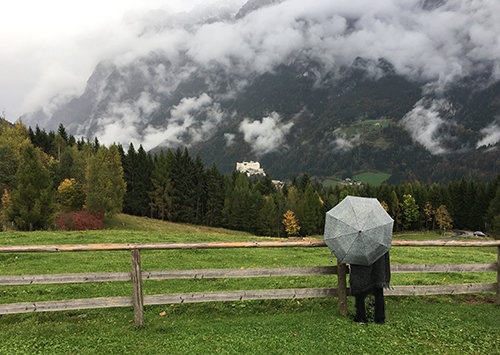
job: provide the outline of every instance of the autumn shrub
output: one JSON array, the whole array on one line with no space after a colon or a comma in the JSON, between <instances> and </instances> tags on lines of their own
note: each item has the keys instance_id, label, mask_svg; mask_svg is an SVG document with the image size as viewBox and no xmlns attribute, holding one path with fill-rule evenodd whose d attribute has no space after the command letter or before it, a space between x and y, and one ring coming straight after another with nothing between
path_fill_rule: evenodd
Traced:
<instances>
[{"instance_id":1,"label":"autumn shrub","mask_svg":"<svg viewBox=\"0 0 500 355\"><path fill-rule=\"evenodd\" d=\"M91 211L72 211L70 212L64 213L57 217L55 222L57 227L62 230L68 231L83 230L96 230L103 229L103 215L90 212Z\"/></svg>"}]
</instances>

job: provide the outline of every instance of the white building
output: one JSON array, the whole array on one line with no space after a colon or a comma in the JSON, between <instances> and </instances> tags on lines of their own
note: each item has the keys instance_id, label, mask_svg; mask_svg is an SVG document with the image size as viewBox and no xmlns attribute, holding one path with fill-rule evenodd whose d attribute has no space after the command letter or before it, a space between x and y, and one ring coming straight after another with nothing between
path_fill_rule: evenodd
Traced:
<instances>
[{"instance_id":1,"label":"white building","mask_svg":"<svg viewBox=\"0 0 500 355\"><path fill-rule=\"evenodd\" d=\"M236 165L236 171L244 173L248 176L256 175L260 175L264 176L266 175L264 171L260 166L260 162L249 161L251 162L237 162Z\"/></svg>"}]
</instances>

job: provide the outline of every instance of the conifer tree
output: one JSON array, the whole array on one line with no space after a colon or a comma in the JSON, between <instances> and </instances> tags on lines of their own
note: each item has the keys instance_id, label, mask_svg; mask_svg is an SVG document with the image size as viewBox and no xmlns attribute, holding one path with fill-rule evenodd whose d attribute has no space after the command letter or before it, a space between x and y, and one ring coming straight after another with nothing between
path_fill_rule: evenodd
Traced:
<instances>
[{"instance_id":1,"label":"conifer tree","mask_svg":"<svg viewBox=\"0 0 500 355\"><path fill-rule=\"evenodd\" d=\"M497 221L498 223L498 216L500 216L500 185L499 183L495 193L495 194L488 207L487 216L488 225L488 229L492 231L497 235L499 231L500 232L496 227L498 226Z\"/></svg>"},{"instance_id":2,"label":"conifer tree","mask_svg":"<svg viewBox=\"0 0 500 355\"><path fill-rule=\"evenodd\" d=\"M96 155L89 159L87 170L87 183L86 208L92 212L112 216L122 211L123 199L126 189L126 184L123 179L123 170L119 153L116 145L112 145L109 149L104 146L99 147Z\"/></svg>"},{"instance_id":3,"label":"conifer tree","mask_svg":"<svg viewBox=\"0 0 500 355\"><path fill-rule=\"evenodd\" d=\"M206 212L204 218L204 223L211 226L222 226L222 211L224 207L225 192L224 189L224 179L218 170L214 163L211 168L206 172Z\"/></svg>"},{"instance_id":4,"label":"conifer tree","mask_svg":"<svg viewBox=\"0 0 500 355\"><path fill-rule=\"evenodd\" d=\"M323 217L322 204L319 196L310 183L306 187L304 194L303 203L300 209L300 215L297 216L301 222L301 235L311 235L316 233L320 233L323 225Z\"/></svg>"},{"instance_id":5,"label":"conifer tree","mask_svg":"<svg viewBox=\"0 0 500 355\"><path fill-rule=\"evenodd\" d=\"M207 196L207 192L206 179L204 168L201 158L197 156L193 163L193 169L194 191L195 198L194 211L195 209L194 219L191 223L202 224L203 222L205 213L206 213Z\"/></svg>"},{"instance_id":6,"label":"conifer tree","mask_svg":"<svg viewBox=\"0 0 500 355\"><path fill-rule=\"evenodd\" d=\"M418 220L419 214L418 207L415 200L411 194L406 194L403 196L403 200L401 204L402 217L403 227L405 229L409 229L412 224Z\"/></svg>"},{"instance_id":7,"label":"conifer tree","mask_svg":"<svg viewBox=\"0 0 500 355\"><path fill-rule=\"evenodd\" d=\"M252 222L248 218L250 206L250 188L246 176L242 173L238 173L234 184L234 188L230 190L225 201L223 213L225 226L232 229L241 230L248 230Z\"/></svg>"},{"instance_id":8,"label":"conifer tree","mask_svg":"<svg viewBox=\"0 0 500 355\"><path fill-rule=\"evenodd\" d=\"M172 211L172 184L170 178L171 174L170 170L171 168L168 163L167 158L162 151L158 157L153 170L151 178L153 190L150 192L151 206L154 215L163 220L166 219L171 219Z\"/></svg>"},{"instance_id":9,"label":"conifer tree","mask_svg":"<svg viewBox=\"0 0 500 355\"><path fill-rule=\"evenodd\" d=\"M397 232L400 228L401 224L401 211L400 207L399 200L395 191L393 190L391 193L391 197L389 203L389 213L394 220L394 228Z\"/></svg>"},{"instance_id":10,"label":"conifer tree","mask_svg":"<svg viewBox=\"0 0 500 355\"><path fill-rule=\"evenodd\" d=\"M136 155L137 163L137 187L136 191L137 207L137 215L144 216L148 215L150 198L149 197L149 193L153 188L151 179L152 177L152 172L154 168L154 164L151 155L147 153L144 149L142 145L140 145Z\"/></svg>"},{"instance_id":11,"label":"conifer tree","mask_svg":"<svg viewBox=\"0 0 500 355\"><path fill-rule=\"evenodd\" d=\"M56 208L55 199L55 195L52 186L52 182L47 169L42 164L40 153L30 144L24 147L22 153L19 167L16 174L17 187L12 193L12 207L8 218L13 221L18 229L25 230L36 230L49 228L54 222Z\"/></svg>"},{"instance_id":12,"label":"conifer tree","mask_svg":"<svg viewBox=\"0 0 500 355\"><path fill-rule=\"evenodd\" d=\"M277 213L275 204L271 196L265 196L263 205L258 214L258 219L257 223L258 227L258 234L262 235L271 236L277 235L277 231L274 231L275 227L275 220L278 214Z\"/></svg>"}]
</instances>

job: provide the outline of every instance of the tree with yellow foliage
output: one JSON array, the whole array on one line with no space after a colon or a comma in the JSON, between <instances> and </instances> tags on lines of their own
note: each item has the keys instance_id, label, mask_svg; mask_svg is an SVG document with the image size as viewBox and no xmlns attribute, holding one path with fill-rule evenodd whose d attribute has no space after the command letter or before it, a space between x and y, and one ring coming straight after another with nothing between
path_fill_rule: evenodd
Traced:
<instances>
[{"instance_id":1,"label":"tree with yellow foliage","mask_svg":"<svg viewBox=\"0 0 500 355\"><path fill-rule=\"evenodd\" d=\"M85 198L85 195L83 190L83 186L79 183L73 178L69 179L65 179L58 187L57 192L58 192L57 199L60 204L62 209L66 211L72 211L81 210L83 206Z\"/></svg>"},{"instance_id":2,"label":"tree with yellow foliage","mask_svg":"<svg viewBox=\"0 0 500 355\"><path fill-rule=\"evenodd\" d=\"M284 218L282 222L285 226L285 230L289 237L297 236L299 234L300 228L298 221L293 211L289 210L287 210L285 214L283 216Z\"/></svg>"},{"instance_id":3,"label":"tree with yellow foliage","mask_svg":"<svg viewBox=\"0 0 500 355\"><path fill-rule=\"evenodd\" d=\"M452 228L452 219L445 205L440 205L436 211L435 212L435 219L440 229L444 231Z\"/></svg>"}]
</instances>

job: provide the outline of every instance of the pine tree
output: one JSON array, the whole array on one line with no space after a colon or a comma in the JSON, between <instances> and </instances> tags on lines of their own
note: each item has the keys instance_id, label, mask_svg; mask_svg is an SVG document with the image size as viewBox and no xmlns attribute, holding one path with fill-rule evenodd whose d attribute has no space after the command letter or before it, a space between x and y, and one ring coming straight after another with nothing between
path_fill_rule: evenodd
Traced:
<instances>
[{"instance_id":1,"label":"pine tree","mask_svg":"<svg viewBox=\"0 0 500 355\"><path fill-rule=\"evenodd\" d=\"M163 220L166 219L171 219L172 211L172 184L170 178L171 173L170 170L171 168L168 163L166 156L161 152L156 161L151 178L153 190L150 192L151 206L154 215Z\"/></svg>"},{"instance_id":2,"label":"pine tree","mask_svg":"<svg viewBox=\"0 0 500 355\"><path fill-rule=\"evenodd\" d=\"M204 223L211 226L222 226L223 219L222 212L224 205L225 194L224 187L224 179L214 163L211 168L206 173L206 212L204 218Z\"/></svg>"},{"instance_id":3,"label":"pine tree","mask_svg":"<svg viewBox=\"0 0 500 355\"><path fill-rule=\"evenodd\" d=\"M195 213L193 223L202 224L205 216L207 206L207 193L206 178L203 164L201 159L198 155L193 163L193 176L194 184L195 206L194 204Z\"/></svg>"},{"instance_id":4,"label":"pine tree","mask_svg":"<svg viewBox=\"0 0 500 355\"><path fill-rule=\"evenodd\" d=\"M257 223L258 227L258 234L268 236L274 236L278 234L274 232L275 226L275 220L278 215L277 213L275 204L273 198L270 196L265 196L263 205L259 212L258 217Z\"/></svg>"},{"instance_id":5,"label":"pine tree","mask_svg":"<svg viewBox=\"0 0 500 355\"><path fill-rule=\"evenodd\" d=\"M109 148L102 146L99 148L95 156L89 159L87 170L87 183L86 208L92 212L108 216L112 216L122 211L123 199L126 189L126 184L123 179L123 170L118 149L114 144Z\"/></svg>"},{"instance_id":6,"label":"pine tree","mask_svg":"<svg viewBox=\"0 0 500 355\"><path fill-rule=\"evenodd\" d=\"M400 228L401 224L401 211L400 207L399 200L395 191L391 191L391 197L389 203L389 213L394 220L394 228L397 232Z\"/></svg>"},{"instance_id":7,"label":"pine tree","mask_svg":"<svg viewBox=\"0 0 500 355\"><path fill-rule=\"evenodd\" d=\"M488 231L493 231L496 235L499 231L496 228L498 220L498 216L500 216L500 185L499 183L493 198L489 204L487 213Z\"/></svg>"},{"instance_id":8,"label":"pine tree","mask_svg":"<svg viewBox=\"0 0 500 355\"><path fill-rule=\"evenodd\" d=\"M223 213L225 226L231 229L242 230L248 230L253 223L248 217L250 206L250 188L246 176L242 173L238 173L232 189L228 193L224 206Z\"/></svg>"},{"instance_id":9,"label":"pine tree","mask_svg":"<svg viewBox=\"0 0 500 355\"><path fill-rule=\"evenodd\" d=\"M415 200L411 194L405 194L402 201L401 206L403 226L404 229L409 229L412 224L418 220L419 214L418 207Z\"/></svg>"},{"instance_id":10,"label":"pine tree","mask_svg":"<svg viewBox=\"0 0 500 355\"><path fill-rule=\"evenodd\" d=\"M31 144L24 147L22 153L19 167L16 174L17 187L12 193L12 206L8 219L13 221L18 229L29 230L45 229L53 225L56 209L55 196L52 186L52 182L47 169L42 164L40 154Z\"/></svg>"},{"instance_id":11,"label":"pine tree","mask_svg":"<svg viewBox=\"0 0 500 355\"><path fill-rule=\"evenodd\" d=\"M322 204L320 198L318 194L314 189L310 183L305 189L302 207L300 209L301 214L297 216L301 222L301 235L308 235L317 234L321 233L323 217Z\"/></svg>"},{"instance_id":12,"label":"pine tree","mask_svg":"<svg viewBox=\"0 0 500 355\"><path fill-rule=\"evenodd\" d=\"M152 182L151 180L152 176L152 172L154 168L154 164L151 155L147 153L144 149L142 145L140 145L137 154L137 178L138 176L136 193L137 205L137 214L141 216L147 216L150 210L149 205L150 202L149 193L153 188Z\"/></svg>"}]
</instances>

